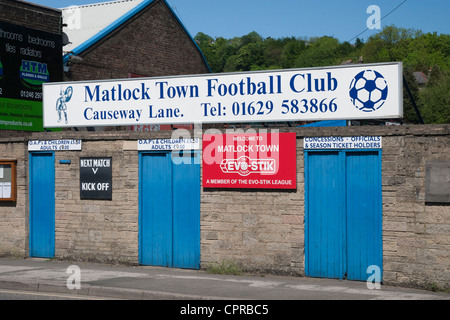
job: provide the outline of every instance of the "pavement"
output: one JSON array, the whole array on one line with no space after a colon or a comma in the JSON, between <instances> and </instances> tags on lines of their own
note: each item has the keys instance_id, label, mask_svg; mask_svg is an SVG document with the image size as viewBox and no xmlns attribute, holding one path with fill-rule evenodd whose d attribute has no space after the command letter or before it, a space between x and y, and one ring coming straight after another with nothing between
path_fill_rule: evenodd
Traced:
<instances>
[{"instance_id":1,"label":"pavement","mask_svg":"<svg viewBox=\"0 0 450 320\"><path fill-rule=\"evenodd\" d=\"M329 279L267 275L224 275L210 274L205 271L145 266L132 266L60 261L34 258L20 259L0 258L0 290L14 290L66 294L117 299L144 300L257 300L450 300L450 294L422 290L381 285L381 289L368 289L366 282Z\"/></svg>"}]
</instances>

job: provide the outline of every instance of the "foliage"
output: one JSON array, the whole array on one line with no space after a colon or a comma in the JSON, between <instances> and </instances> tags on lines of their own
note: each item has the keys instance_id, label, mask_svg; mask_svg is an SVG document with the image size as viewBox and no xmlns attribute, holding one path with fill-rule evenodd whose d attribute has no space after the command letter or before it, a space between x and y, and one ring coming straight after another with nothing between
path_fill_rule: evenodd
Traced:
<instances>
[{"instance_id":1,"label":"foliage","mask_svg":"<svg viewBox=\"0 0 450 320\"><path fill-rule=\"evenodd\" d=\"M206 271L209 273L213 274L232 275L240 275L242 272L241 268L235 263L236 262L225 260L221 260L223 261L219 264L212 264L208 266Z\"/></svg>"},{"instance_id":2,"label":"foliage","mask_svg":"<svg viewBox=\"0 0 450 320\"><path fill-rule=\"evenodd\" d=\"M370 38L364 43L359 37L353 45L347 42L341 43L333 37L325 36L307 39L303 38L288 37L277 39L261 37L258 33L252 32L244 36L231 39L220 38L213 38L203 33L199 33L194 37L214 73L242 71L315 67L337 65L344 63L372 63L398 61L403 61L404 75L425 123L450 123L450 34L424 33L418 30L401 28L394 26L388 26ZM419 119L407 94L404 89L404 121L408 123L418 123ZM412 74L418 71L430 76L427 85L419 85Z\"/></svg>"},{"instance_id":3,"label":"foliage","mask_svg":"<svg viewBox=\"0 0 450 320\"><path fill-rule=\"evenodd\" d=\"M427 108L423 108L422 115L425 123L450 123L450 70L441 70L436 66L432 70L427 89L419 92L420 101L428 106Z\"/></svg>"}]
</instances>

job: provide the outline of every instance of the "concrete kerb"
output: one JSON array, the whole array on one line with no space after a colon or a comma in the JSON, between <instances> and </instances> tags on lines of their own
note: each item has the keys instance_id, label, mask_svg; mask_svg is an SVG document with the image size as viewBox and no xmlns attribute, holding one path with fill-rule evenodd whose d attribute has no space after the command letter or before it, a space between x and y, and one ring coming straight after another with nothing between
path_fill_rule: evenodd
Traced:
<instances>
[{"instance_id":1,"label":"concrete kerb","mask_svg":"<svg viewBox=\"0 0 450 320\"><path fill-rule=\"evenodd\" d=\"M39 289L39 284L37 283L28 283L20 282L8 281L0 280L0 287L1 289L12 290L20 290L37 292Z\"/></svg>"},{"instance_id":2,"label":"concrete kerb","mask_svg":"<svg viewBox=\"0 0 450 320\"><path fill-rule=\"evenodd\" d=\"M269 276L265 277L248 275L234 276L209 274L199 271L142 266L138 267L128 267L97 264L78 263L82 272L78 282L66 272L67 265L72 266L72 262L42 261L33 259L23 260L16 260L0 259L0 289L15 291L26 291L44 294L59 294L63 297L95 298L101 299L158 300L232 300L273 299L277 300L332 299L450 299L448 295L413 289L383 285L379 290L369 290L364 282L343 281L302 277ZM69 289L71 280L73 285L80 284L80 289Z\"/></svg>"},{"instance_id":3,"label":"concrete kerb","mask_svg":"<svg viewBox=\"0 0 450 320\"><path fill-rule=\"evenodd\" d=\"M203 296L174 293L149 290L132 289L85 285L79 289L68 289L67 286L58 284L41 282L32 282L8 281L0 280L0 289L7 290L13 290L46 293L58 293L67 295L100 297L133 300L228 300L228 298L209 296Z\"/></svg>"}]
</instances>

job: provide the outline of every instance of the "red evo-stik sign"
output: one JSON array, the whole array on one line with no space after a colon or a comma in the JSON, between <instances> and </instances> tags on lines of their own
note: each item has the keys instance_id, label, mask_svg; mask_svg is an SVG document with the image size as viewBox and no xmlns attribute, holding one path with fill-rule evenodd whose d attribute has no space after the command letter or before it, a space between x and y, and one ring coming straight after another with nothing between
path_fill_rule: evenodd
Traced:
<instances>
[{"instance_id":1,"label":"red evo-stik sign","mask_svg":"<svg viewBox=\"0 0 450 320\"><path fill-rule=\"evenodd\" d=\"M208 188L253 188L276 189L296 189L296 133L246 133L242 134L203 134L203 187Z\"/></svg>"}]
</instances>

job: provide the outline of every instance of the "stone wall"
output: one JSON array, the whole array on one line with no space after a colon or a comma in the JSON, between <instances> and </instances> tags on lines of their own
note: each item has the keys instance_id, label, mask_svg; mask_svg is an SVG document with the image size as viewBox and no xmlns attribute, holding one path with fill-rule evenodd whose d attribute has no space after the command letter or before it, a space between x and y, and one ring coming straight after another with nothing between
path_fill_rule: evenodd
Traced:
<instances>
[{"instance_id":1,"label":"stone wall","mask_svg":"<svg viewBox=\"0 0 450 320\"><path fill-rule=\"evenodd\" d=\"M24 140L19 138L10 138L4 142L0 142L0 160L17 160L17 199L16 203L0 202L0 255L16 256L21 257L27 255L28 233L28 206L29 202L28 191L28 154Z\"/></svg>"},{"instance_id":2,"label":"stone wall","mask_svg":"<svg viewBox=\"0 0 450 320\"><path fill-rule=\"evenodd\" d=\"M55 152L55 163L56 167L55 182L55 256L62 259L108 262L119 262L136 263L138 259L138 153L123 151L123 140L82 140L82 151ZM80 200L80 157L101 157L106 155L112 157L113 195L113 200ZM71 165L59 164L59 160L71 160Z\"/></svg>"},{"instance_id":3,"label":"stone wall","mask_svg":"<svg viewBox=\"0 0 450 320\"><path fill-rule=\"evenodd\" d=\"M201 249L203 266L224 261L233 261L248 271L284 274L304 275L304 169L303 165L302 140L297 139L297 190L288 190L284 191L276 190L246 190L238 191L218 190L210 191L206 189L202 189L201 214Z\"/></svg>"},{"instance_id":4,"label":"stone wall","mask_svg":"<svg viewBox=\"0 0 450 320\"><path fill-rule=\"evenodd\" d=\"M386 137L383 142L382 168L383 172L383 253L384 282L426 287L438 284L449 287L450 281L450 204L439 204L425 203L425 165L427 161L439 160L450 161L450 137L446 135L432 135L433 130L414 131L410 135Z\"/></svg>"},{"instance_id":5,"label":"stone wall","mask_svg":"<svg viewBox=\"0 0 450 320\"><path fill-rule=\"evenodd\" d=\"M28 154L24 137L33 134L30 132L25 132L6 130L0 130L0 137L4 138L0 144L0 159L9 160L17 160L17 202L13 204L11 203L0 203L0 254L15 256L24 256L27 254L28 232ZM61 10L50 8L22 1L10 0L0 0L0 20L9 23L42 31L57 34L61 34Z\"/></svg>"},{"instance_id":6,"label":"stone wall","mask_svg":"<svg viewBox=\"0 0 450 320\"><path fill-rule=\"evenodd\" d=\"M450 281L450 205L425 203L425 165L428 160L450 160L450 125L382 127L283 128L279 131L295 131L297 135L297 191L261 190L208 190L201 188L201 268L227 260L235 262L247 270L280 274L304 275L305 264L304 249L304 187L303 138L309 136L340 136L383 135L382 164L383 235L383 280L385 284L405 285L409 286L448 288ZM34 133L30 136L10 138L0 138L0 159L18 159L18 199L16 204L0 203L0 255L28 256L28 140L82 139L82 151L55 152L55 234L56 258L61 259L138 264L138 154L135 143L139 139L169 138L171 132L155 132L74 132ZM79 171L79 157L111 156L113 165L113 201L91 200L80 200ZM71 160L71 164L60 164L58 160Z\"/></svg>"},{"instance_id":7,"label":"stone wall","mask_svg":"<svg viewBox=\"0 0 450 320\"><path fill-rule=\"evenodd\" d=\"M448 288L450 281L450 205L425 203L425 165L427 161L439 160L450 161L450 126L429 126L370 127L302 128L291 129L297 131L297 188L296 192L244 191L202 191L202 261L204 265L228 260L233 261L248 270L266 272L305 275L304 238L304 183L303 136L338 136L383 135L382 164L383 238L383 281L387 284L397 284L427 288L435 286Z\"/></svg>"}]
</instances>

